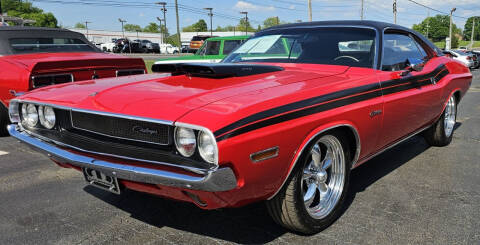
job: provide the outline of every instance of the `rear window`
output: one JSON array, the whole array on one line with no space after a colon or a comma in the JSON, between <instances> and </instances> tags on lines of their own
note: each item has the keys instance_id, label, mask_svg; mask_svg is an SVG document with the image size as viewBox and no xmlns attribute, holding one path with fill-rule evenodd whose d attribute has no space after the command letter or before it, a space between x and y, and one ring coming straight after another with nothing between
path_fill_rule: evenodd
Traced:
<instances>
[{"instance_id":1,"label":"rear window","mask_svg":"<svg viewBox=\"0 0 480 245\"><path fill-rule=\"evenodd\" d=\"M9 40L11 49L14 54L36 53L53 52L95 52L96 50L88 44L83 41L79 39L73 38L14 38Z\"/></svg>"},{"instance_id":2,"label":"rear window","mask_svg":"<svg viewBox=\"0 0 480 245\"><path fill-rule=\"evenodd\" d=\"M209 38L211 36L194 36L191 41L203 41Z\"/></svg>"}]
</instances>

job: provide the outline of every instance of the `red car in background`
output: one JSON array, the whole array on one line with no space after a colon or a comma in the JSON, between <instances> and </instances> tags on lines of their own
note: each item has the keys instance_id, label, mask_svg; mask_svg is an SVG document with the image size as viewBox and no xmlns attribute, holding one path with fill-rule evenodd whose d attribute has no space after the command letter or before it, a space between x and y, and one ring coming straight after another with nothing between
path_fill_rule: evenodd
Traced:
<instances>
[{"instance_id":1,"label":"red car in background","mask_svg":"<svg viewBox=\"0 0 480 245\"><path fill-rule=\"evenodd\" d=\"M415 31L393 24L368 21L329 21L281 25L260 31L236 49L220 63L161 65L153 65L153 71L171 72L172 76L152 74L133 77L79 82L46 87L19 97L10 103L10 117L13 124L8 126L9 133L17 139L46 154L60 166L82 171L88 183L118 194L125 188L192 203L203 209L241 206L254 202L265 201L271 215L276 222L289 229L310 234L326 228L340 216L349 188L351 170L387 149L418 133L422 134L431 146L446 146L451 142L456 121L457 106L471 85L472 75L467 67L447 57L429 41Z\"/></svg>"},{"instance_id":2,"label":"red car in background","mask_svg":"<svg viewBox=\"0 0 480 245\"><path fill-rule=\"evenodd\" d=\"M31 90L50 85L78 81L146 73L145 66L143 59L131 58L103 53L86 39L82 34L63 29L26 27L0 27L0 135L8 135L6 128L8 121L7 109L10 100L16 96Z\"/></svg>"}]
</instances>

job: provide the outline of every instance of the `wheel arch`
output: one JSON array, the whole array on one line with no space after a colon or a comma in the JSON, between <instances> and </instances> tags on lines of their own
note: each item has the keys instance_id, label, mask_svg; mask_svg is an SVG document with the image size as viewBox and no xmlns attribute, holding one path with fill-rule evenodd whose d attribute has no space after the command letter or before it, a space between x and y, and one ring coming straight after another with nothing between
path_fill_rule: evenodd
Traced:
<instances>
[{"instance_id":1,"label":"wheel arch","mask_svg":"<svg viewBox=\"0 0 480 245\"><path fill-rule=\"evenodd\" d=\"M346 133L349 138L350 153L353 158L351 162L351 167L354 167L359 158L361 149L361 145L360 136L356 127L351 122L343 121L342 122L338 122L326 124L318 127L311 131L300 145L295 152L294 156L289 166L288 174L285 177L280 187L276 190L274 194L269 197L268 200L272 199L284 186L288 179L290 178L294 168L295 168L305 149L311 142L319 136L327 132L337 130L341 130Z\"/></svg>"}]
</instances>

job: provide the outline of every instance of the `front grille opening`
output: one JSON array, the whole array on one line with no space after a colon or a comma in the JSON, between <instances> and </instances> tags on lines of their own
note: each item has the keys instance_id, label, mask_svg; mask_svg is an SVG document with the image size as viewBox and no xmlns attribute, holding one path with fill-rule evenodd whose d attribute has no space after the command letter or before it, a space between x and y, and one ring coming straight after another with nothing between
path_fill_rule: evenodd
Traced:
<instances>
[{"instance_id":1,"label":"front grille opening","mask_svg":"<svg viewBox=\"0 0 480 245\"><path fill-rule=\"evenodd\" d=\"M71 111L71 119L72 127L78 129L116 138L163 145L169 145L169 127L168 125L145 121L122 118L96 114L75 111Z\"/></svg>"},{"instance_id":2,"label":"front grille opening","mask_svg":"<svg viewBox=\"0 0 480 245\"><path fill-rule=\"evenodd\" d=\"M71 74L54 74L50 75L34 76L32 78L33 87L36 88L52 85L66 83L73 82L73 75Z\"/></svg>"},{"instance_id":3,"label":"front grille opening","mask_svg":"<svg viewBox=\"0 0 480 245\"><path fill-rule=\"evenodd\" d=\"M145 70L141 69L132 69L130 70L119 70L115 73L117 73L117 77L124 76L137 75L141 74L145 74Z\"/></svg>"}]
</instances>

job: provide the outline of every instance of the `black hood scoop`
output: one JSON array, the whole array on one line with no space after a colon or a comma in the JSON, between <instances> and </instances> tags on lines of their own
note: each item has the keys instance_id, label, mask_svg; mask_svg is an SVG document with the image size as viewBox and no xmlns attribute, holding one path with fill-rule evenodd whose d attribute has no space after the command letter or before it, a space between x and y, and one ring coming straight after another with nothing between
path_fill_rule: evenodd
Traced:
<instances>
[{"instance_id":1,"label":"black hood scoop","mask_svg":"<svg viewBox=\"0 0 480 245\"><path fill-rule=\"evenodd\" d=\"M185 75L201 77L216 78L238 77L247 76L280 71L284 70L282 67L269 65L257 64L250 64L228 63L181 63L179 64L155 64L151 67L153 72L167 73L171 73L173 75Z\"/></svg>"}]
</instances>

